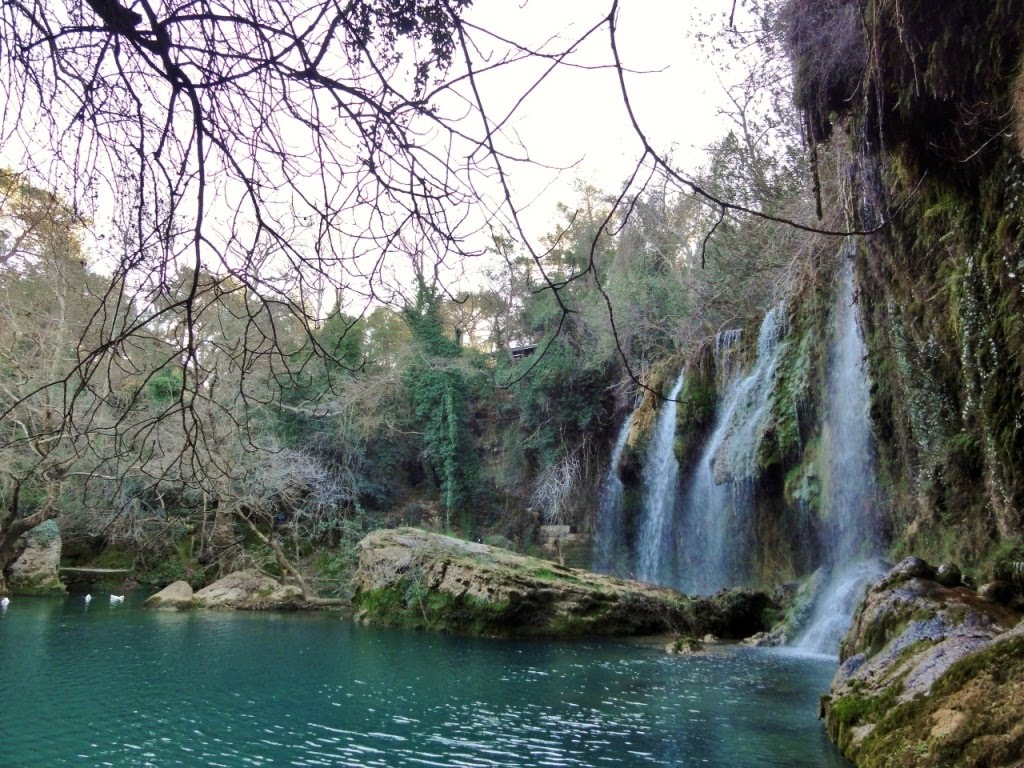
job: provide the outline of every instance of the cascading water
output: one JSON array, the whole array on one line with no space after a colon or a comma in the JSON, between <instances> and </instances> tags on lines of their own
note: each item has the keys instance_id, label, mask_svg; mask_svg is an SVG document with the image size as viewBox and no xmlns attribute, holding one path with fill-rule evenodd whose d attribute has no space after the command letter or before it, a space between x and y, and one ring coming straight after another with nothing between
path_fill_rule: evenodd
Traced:
<instances>
[{"instance_id":1,"label":"cascading water","mask_svg":"<svg viewBox=\"0 0 1024 768\"><path fill-rule=\"evenodd\" d=\"M742 564L747 537L738 533L745 530L749 522L750 496L737 471L754 465L757 449L771 397L773 377L778 364L784 321L783 307L777 306L767 313L762 323L758 339L758 355L751 373L730 385L721 403L715 425L691 477L685 497L680 546L682 568L674 582L683 591L693 594L708 594L745 580ZM723 350L716 347L716 356L721 358ZM735 343L738 333L729 340Z\"/></svg>"},{"instance_id":2,"label":"cascading water","mask_svg":"<svg viewBox=\"0 0 1024 768\"><path fill-rule=\"evenodd\" d=\"M835 655L842 635L848 627L857 603L869 583L881 574L882 566L877 556L883 549L879 523L874 464L874 446L869 424L870 386L864 366L866 349L859 325L854 290L852 244L846 244L841 252L843 260L842 282L833 327L833 341L826 375L827 381L823 443L825 455L825 484L822 510L825 521L822 545L825 565L832 570L829 579L818 598L808 627L797 643L797 647L808 652Z\"/></svg>"},{"instance_id":3,"label":"cascading water","mask_svg":"<svg viewBox=\"0 0 1024 768\"><path fill-rule=\"evenodd\" d=\"M613 447L607 472L601 484L594 547L595 570L604 573L625 574L628 570L625 563L628 554L624 545L623 526L623 505L624 487L619 475L619 466L631 429L635 411L630 414L621 427Z\"/></svg>"},{"instance_id":4,"label":"cascading water","mask_svg":"<svg viewBox=\"0 0 1024 768\"><path fill-rule=\"evenodd\" d=\"M636 577L645 582L669 585L674 582L672 563L674 555L672 531L678 484L678 463L674 451L677 405L677 399L684 383L684 373L681 372L659 410L642 473L643 493L643 504L636 556Z\"/></svg>"}]
</instances>

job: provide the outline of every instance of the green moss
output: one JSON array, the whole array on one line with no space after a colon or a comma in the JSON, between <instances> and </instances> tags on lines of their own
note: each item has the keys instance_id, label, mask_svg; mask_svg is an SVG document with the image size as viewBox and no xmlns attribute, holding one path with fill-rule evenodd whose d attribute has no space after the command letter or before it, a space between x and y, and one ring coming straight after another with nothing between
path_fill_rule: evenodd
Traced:
<instances>
[{"instance_id":1,"label":"green moss","mask_svg":"<svg viewBox=\"0 0 1024 768\"><path fill-rule=\"evenodd\" d=\"M1024 732L1019 719L1020 706L1024 703L1024 637L993 645L954 664L934 685L929 695L899 704L893 696L886 700L844 705L838 713L830 712L829 731L848 733L851 725L876 719L876 727L855 750L848 750L849 739L843 748L864 768L913 766L975 768L1016 764L1024 753ZM960 715L957 726L940 735L933 735L936 714L942 710Z\"/></svg>"},{"instance_id":2,"label":"green moss","mask_svg":"<svg viewBox=\"0 0 1024 768\"><path fill-rule=\"evenodd\" d=\"M102 569L132 569L135 559L133 554L125 549L117 547L108 547L91 563L90 567Z\"/></svg>"},{"instance_id":3,"label":"green moss","mask_svg":"<svg viewBox=\"0 0 1024 768\"><path fill-rule=\"evenodd\" d=\"M784 493L787 504L804 507L813 514L817 515L820 509L822 493L821 472L819 463L820 451L820 438L816 437L807 443L802 453L800 462L792 467L786 474L784 482Z\"/></svg>"},{"instance_id":4,"label":"green moss","mask_svg":"<svg viewBox=\"0 0 1024 768\"><path fill-rule=\"evenodd\" d=\"M364 612L377 623L408 628L458 632L482 635L507 635L507 623L504 619L510 608L509 601L488 602L468 595L456 596L441 591L428 591L407 580L403 580L398 586L357 593L352 601L354 606L359 612Z\"/></svg>"},{"instance_id":5,"label":"green moss","mask_svg":"<svg viewBox=\"0 0 1024 768\"><path fill-rule=\"evenodd\" d=\"M585 583L581 579L575 576L571 572L553 570L549 568L541 568L539 569L530 569L529 574L533 577L543 580L564 583L581 584Z\"/></svg>"}]
</instances>

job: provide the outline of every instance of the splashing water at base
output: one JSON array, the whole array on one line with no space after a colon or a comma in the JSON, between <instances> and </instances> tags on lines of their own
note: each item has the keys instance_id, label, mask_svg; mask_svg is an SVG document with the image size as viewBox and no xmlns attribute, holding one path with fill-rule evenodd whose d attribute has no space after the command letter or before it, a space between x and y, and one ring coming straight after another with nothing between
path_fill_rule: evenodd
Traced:
<instances>
[{"instance_id":1,"label":"splashing water at base","mask_svg":"<svg viewBox=\"0 0 1024 768\"><path fill-rule=\"evenodd\" d=\"M830 576L817 600L807 629L794 646L798 650L806 653L833 657L837 655L840 641L849 627L857 606L871 584L886 572L885 564L878 560L870 560L856 563Z\"/></svg>"},{"instance_id":2,"label":"splashing water at base","mask_svg":"<svg viewBox=\"0 0 1024 768\"><path fill-rule=\"evenodd\" d=\"M822 545L825 563L832 567L832 575L817 599L815 610L808 628L796 644L801 650L837 655L839 641L849 626L858 602L869 582L881 574L883 567L875 557L883 549L879 530L873 442L869 420L870 386L864 363L867 353L859 323L855 294L852 245L848 243L839 252L843 260L841 288L834 318L832 346L827 374L824 439L827 479L823 510L826 522Z\"/></svg>"}]
</instances>

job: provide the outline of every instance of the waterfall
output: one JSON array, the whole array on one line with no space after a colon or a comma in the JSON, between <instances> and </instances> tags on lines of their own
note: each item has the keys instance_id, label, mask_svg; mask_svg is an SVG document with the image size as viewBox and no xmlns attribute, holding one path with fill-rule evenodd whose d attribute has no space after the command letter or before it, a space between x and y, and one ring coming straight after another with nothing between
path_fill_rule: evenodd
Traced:
<instances>
[{"instance_id":1,"label":"waterfall","mask_svg":"<svg viewBox=\"0 0 1024 768\"><path fill-rule=\"evenodd\" d=\"M594 547L595 571L623 575L629 571L625 562L628 554L624 548L623 501L624 487L619 475L619 466L632 425L635 409L625 420L617 436L610 458L608 469L601 483Z\"/></svg>"},{"instance_id":2,"label":"waterfall","mask_svg":"<svg viewBox=\"0 0 1024 768\"><path fill-rule=\"evenodd\" d=\"M823 448L825 457L823 507L824 527L822 545L825 565L831 569L831 576L817 600L808 628L796 645L807 652L837 654L839 640L849 625L857 603L871 580L881 575L882 567L876 556L884 549L879 523L874 464L874 445L869 425L870 387L865 367L866 349L860 327L855 297L852 244L845 244L840 254L843 261L841 286L833 321L832 342L826 376L827 387L824 408Z\"/></svg>"},{"instance_id":3,"label":"waterfall","mask_svg":"<svg viewBox=\"0 0 1024 768\"><path fill-rule=\"evenodd\" d=\"M759 333L757 359L750 373L730 385L721 401L715 425L689 481L685 497L681 537L682 569L675 582L683 591L693 594L708 594L745 580L744 558L751 505L750 491L744 482L756 464L756 456L771 398L773 381L778 362L784 325L784 313L780 305L765 314ZM722 356L720 338L716 347L716 363ZM724 350L740 336L734 332Z\"/></svg>"},{"instance_id":4,"label":"waterfall","mask_svg":"<svg viewBox=\"0 0 1024 768\"><path fill-rule=\"evenodd\" d=\"M675 440L677 399L684 383L684 372L681 372L658 412L654 432L650 441L642 473L643 503L636 558L636 577L649 583L670 584L674 581L671 565L674 553L672 532L678 482L678 462L675 455Z\"/></svg>"}]
</instances>

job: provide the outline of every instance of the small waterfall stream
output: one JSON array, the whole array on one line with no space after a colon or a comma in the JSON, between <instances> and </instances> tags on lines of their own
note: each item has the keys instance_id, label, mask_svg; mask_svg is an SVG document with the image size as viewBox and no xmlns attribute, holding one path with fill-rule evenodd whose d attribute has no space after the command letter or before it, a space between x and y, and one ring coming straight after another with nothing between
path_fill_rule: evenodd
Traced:
<instances>
[{"instance_id":1,"label":"small waterfall stream","mask_svg":"<svg viewBox=\"0 0 1024 768\"><path fill-rule=\"evenodd\" d=\"M620 429L612 450L607 471L601 483L594 546L594 567L598 572L624 575L627 571L625 563L628 556L625 545L623 513L624 486L619 476L619 465L629 436L635 413L635 409L626 419Z\"/></svg>"},{"instance_id":2,"label":"small waterfall stream","mask_svg":"<svg viewBox=\"0 0 1024 768\"><path fill-rule=\"evenodd\" d=\"M673 525L678 485L678 463L674 449L676 424L677 400L684 384L684 373L680 372L659 411L642 472L643 504L636 554L636 577L645 582L669 585L675 581L672 565L674 557L674 538L670 535Z\"/></svg>"},{"instance_id":3,"label":"small waterfall stream","mask_svg":"<svg viewBox=\"0 0 1024 768\"><path fill-rule=\"evenodd\" d=\"M870 385L865 367L866 349L860 328L854 288L852 245L846 244L840 254L843 260L841 286L834 318L832 347L826 375L827 385L823 442L826 459L825 471L823 560L831 575L817 601L808 627L797 643L797 647L808 652L835 655L842 635L848 627L857 603L869 583L881 574L882 566L877 557L883 549L879 523L874 463L874 445L869 423Z\"/></svg>"},{"instance_id":4,"label":"small waterfall stream","mask_svg":"<svg viewBox=\"0 0 1024 768\"><path fill-rule=\"evenodd\" d=\"M749 491L743 481L756 462L756 453L771 397L773 380L779 357L780 343L784 328L784 316L781 305L766 313L759 332L757 358L751 371L730 386L721 402L714 428L696 465L685 495L681 547L683 566L675 581L679 588L690 594L708 594L743 581L744 537L738 534L745 530L749 515L750 501ZM729 341L735 342L738 334Z\"/></svg>"}]
</instances>

